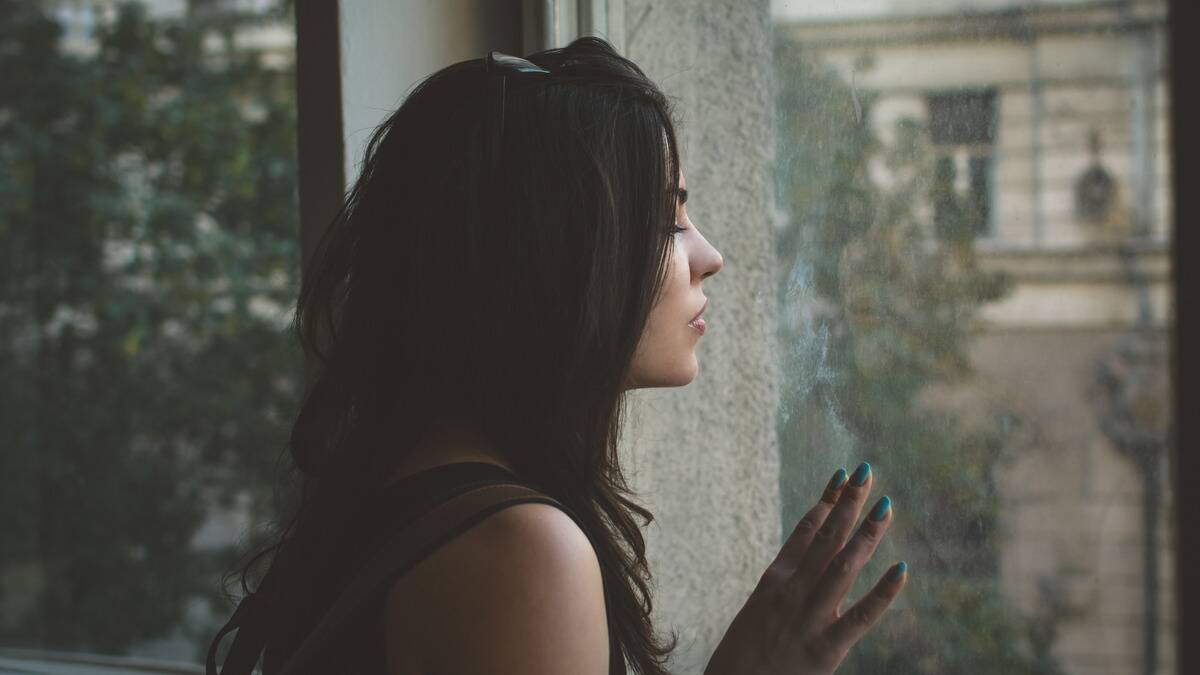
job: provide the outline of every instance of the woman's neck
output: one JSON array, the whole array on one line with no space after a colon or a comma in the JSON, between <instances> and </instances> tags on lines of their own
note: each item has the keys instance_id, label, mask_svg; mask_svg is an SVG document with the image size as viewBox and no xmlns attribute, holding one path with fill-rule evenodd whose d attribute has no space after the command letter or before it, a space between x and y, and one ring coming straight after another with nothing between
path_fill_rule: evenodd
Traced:
<instances>
[{"instance_id":1,"label":"woman's neck","mask_svg":"<svg viewBox=\"0 0 1200 675\"><path fill-rule=\"evenodd\" d=\"M478 461L496 464L516 475L516 471L498 450L481 435L460 421L449 420L435 422L401 462L385 485L389 485L416 473L447 464Z\"/></svg>"}]
</instances>

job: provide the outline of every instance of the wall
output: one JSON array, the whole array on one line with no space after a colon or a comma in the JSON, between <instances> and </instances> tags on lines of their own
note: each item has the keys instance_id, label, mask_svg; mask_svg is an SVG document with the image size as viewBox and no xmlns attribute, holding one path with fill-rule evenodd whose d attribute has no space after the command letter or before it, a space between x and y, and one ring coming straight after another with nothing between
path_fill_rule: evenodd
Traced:
<instances>
[{"instance_id":1,"label":"wall","mask_svg":"<svg viewBox=\"0 0 1200 675\"><path fill-rule=\"evenodd\" d=\"M769 264L773 260L769 206L773 203L771 104L768 81L771 63L768 1L629 0L624 7L626 53L675 101L682 120L681 157L689 192L688 213L707 239L723 253L725 269L702 284L711 304L706 314L708 329L697 349L701 373L684 389L637 391L625 456L636 485L657 519L647 530L650 562L657 581L655 612L660 629L675 629L681 638L671 672L698 674L780 545L779 448L774 428L778 397L773 339L774 306Z\"/></svg>"},{"instance_id":2,"label":"wall","mask_svg":"<svg viewBox=\"0 0 1200 675\"><path fill-rule=\"evenodd\" d=\"M384 0L356 0L340 3L341 55L344 135L346 142L346 180L349 187L358 176L364 147L372 131L386 115L398 107L411 87L428 75L457 61L484 56L492 49L514 54L520 51L520 4L512 0L414 0L403 2Z\"/></svg>"}]
</instances>

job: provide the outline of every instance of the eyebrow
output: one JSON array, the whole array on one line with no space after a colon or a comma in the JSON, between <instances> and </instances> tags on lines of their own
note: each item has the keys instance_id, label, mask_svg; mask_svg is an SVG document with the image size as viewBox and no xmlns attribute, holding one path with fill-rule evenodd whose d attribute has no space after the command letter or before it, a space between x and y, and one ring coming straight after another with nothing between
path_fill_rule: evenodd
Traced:
<instances>
[{"instance_id":1,"label":"eyebrow","mask_svg":"<svg viewBox=\"0 0 1200 675\"><path fill-rule=\"evenodd\" d=\"M679 197L680 204L686 204L688 197L688 193L687 189L683 188L679 188L677 192Z\"/></svg>"}]
</instances>

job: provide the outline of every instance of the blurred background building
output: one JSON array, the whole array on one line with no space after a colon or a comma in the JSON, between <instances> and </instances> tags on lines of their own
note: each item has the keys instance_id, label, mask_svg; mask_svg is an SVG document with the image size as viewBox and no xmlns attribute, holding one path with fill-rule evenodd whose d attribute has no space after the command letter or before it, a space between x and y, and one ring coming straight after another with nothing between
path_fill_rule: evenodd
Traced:
<instances>
[{"instance_id":1,"label":"blurred background building","mask_svg":"<svg viewBox=\"0 0 1200 675\"><path fill-rule=\"evenodd\" d=\"M1170 145L1167 124L1166 3L1160 0L1031 2L996 0L867 0L837 3L776 2L775 19L781 30L875 98L869 122L886 142L901 118L925 123L938 164L937 177L981 209L976 245L982 268L1009 273L1015 285L1008 297L984 306L969 353L980 376L979 395L1013 404L1028 428L1011 440L1014 459L1000 472L1003 531L1000 578L1005 594L1030 613L1051 610L1060 617L1054 650L1067 673L1090 674L1173 673L1175 590L1170 554L1174 527L1166 474L1166 419L1169 407L1167 341L1173 319L1170 301ZM935 221L940 204L925 203Z\"/></svg>"}]
</instances>

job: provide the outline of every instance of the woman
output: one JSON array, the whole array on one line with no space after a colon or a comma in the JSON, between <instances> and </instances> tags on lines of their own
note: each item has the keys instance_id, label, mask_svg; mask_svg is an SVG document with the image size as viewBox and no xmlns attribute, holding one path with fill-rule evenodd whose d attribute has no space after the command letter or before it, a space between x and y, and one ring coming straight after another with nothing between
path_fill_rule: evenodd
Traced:
<instances>
[{"instance_id":1,"label":"woman","mask_svg":"<svg viewBox=\"0 0 1200 675\"><path fill-rule=\"evenodd\" d=\"M534 486L561 504L529 503L501 509L443 545L398 579L341 650L336 672L408 673L616 673L659 673L676 640L664 644L650 624L649 572L640 528L653 520L650 512L631 501L616 450L626 390L687 385L699 372L694 349L704 330L702 281L722 269L723 260L689 218L670 105L644 73L598 38L580 38L565 48L536 53L527 61L496 54L451 65L423 81L371 137L362 173L305 274L295 321L318 370L293 429L291 450L303 482L300 505L272 548L276 587L263 671L271 675L300 643L389 523L425 510L434 491L492 471ZM721 642L707 670L708 674L830 673L903 586L902 568L839 619L837 606L892 520L884 501L846 544L871 487L866 464L850 479L840 470L819 502L798 525Z\"/></svg>"}]
</instances>

